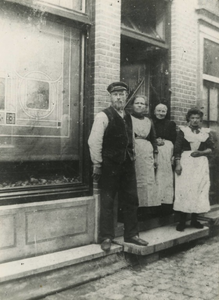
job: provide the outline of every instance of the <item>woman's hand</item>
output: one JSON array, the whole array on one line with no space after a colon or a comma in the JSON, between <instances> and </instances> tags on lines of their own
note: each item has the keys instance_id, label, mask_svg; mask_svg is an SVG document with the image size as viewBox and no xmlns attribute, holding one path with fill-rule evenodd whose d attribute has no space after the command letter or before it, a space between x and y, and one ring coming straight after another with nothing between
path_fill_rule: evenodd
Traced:
<instances>
[{"instance_id":1,"label":"woman's hand","mask_svg":"<svg viewBox=\"0 0 219 300\"><path fill-rule=\"evenodd\" d=\"M175 172L177 175L181 175L182 171L182 167L180 161L181 160L176 160L176 163Z\"/></svg>"},{"instance_id":2,"label":"woman's hand","mask_svg":"<svg viewBox=\"0 0 219 300\"><path fill-rule=\"evenodd\" d=\"M191 156L194 157L207 156L211 154L212 152L213 151L209 148L207 148L207 149L202 151L198 151L198 150L191 153Z\"/></svg>"},{"instance_id":3,"label":"woman's hand","mask_svg":"<svg viewBox=\"0 0 219 300\"><path fill-rule=\"evenodd\" d=\"M157 140L157 145L160 146L164 145L165 143L163 139L159 137L160 138L155 139Z\"/></svg>"},{"instance_id":4,"label":"woman's hand","mask_svg":"<svg viewBox=\"0 0 219 300\"><path fill-rule=\"evenodd\" d=\"M192 152L191 155L193 157L199 157L203 155L202 151L197 151L199 150Z\"/></svg>"},{"instance_id":5,"label":"woman's hand","mask_svg":"<svg viewBox=\"0 0 219 300\"><path fill-rule=\"evenodd\" d=\"M154 169L156 170L158 166L158 160L157 155L155 155L154 160Z\"/></svg>"}]
</instances>

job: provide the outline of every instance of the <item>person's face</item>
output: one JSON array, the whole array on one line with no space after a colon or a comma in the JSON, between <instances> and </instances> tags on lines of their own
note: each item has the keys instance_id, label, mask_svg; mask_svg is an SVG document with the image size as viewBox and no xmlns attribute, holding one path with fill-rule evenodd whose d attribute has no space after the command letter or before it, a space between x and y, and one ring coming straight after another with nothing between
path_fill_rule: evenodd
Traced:
<instances>
[{"instance_id":1,"label":"person's face","mask_svg":"<svg viewBox=\"0 0 219 300\"><path fill-rule=\"evenodd\" d=\"M156 109L155 107L155 112L154 113L157 119L164 119L167 113L167 110L163 107L157 107Z\"/></svg>"},{"instance_id":2,"label":"person's face","mask_svg":"<svg viewBox=\"0 0 219 300\"><path fill-rule=\"evenodd\" d=\"M133 104L133 108L134 112L140 113L145 112L148 106L147 100L146 102L145 99L140 97L139 97L135 99Z\"/></svg>"},{"instance_id":3,"label":"person's face","mask_svg":"<svg viewBox=\"0 0 219 300\"><path fill-rule=\"evenodd\" d=\"M121 111L123 110L126 102L127 96L127 92L125 91L115 91L110 94L111 100L111 104L116 110Z\"/></svg>"},{"instance_id":4,"label":"person's face","mask_svg":"<svg viewBox=\"0 0 219 300\"><path fill-rule=\"evenodd\" d=\"M195 127L199 127L201 123L201 119L200 115L196 114L192 114L189 119L189 122L190 126Z\"/></svg>"}]
</instances>

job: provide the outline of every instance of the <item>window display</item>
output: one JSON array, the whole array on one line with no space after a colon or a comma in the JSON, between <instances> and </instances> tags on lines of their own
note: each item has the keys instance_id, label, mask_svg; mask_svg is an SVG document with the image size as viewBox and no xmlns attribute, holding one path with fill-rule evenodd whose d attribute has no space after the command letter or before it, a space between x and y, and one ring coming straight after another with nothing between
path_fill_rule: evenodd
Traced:
<instances>
[{"instance_id":1,"label":"window display","mask_svg":"<svg viewBox=\"0 0 219 300\"><path fill-rule=\"evenodd\" d=\"M54 185L77 183L81 181L80 164L80 156L82 144L79 137L83 117L81 113L81 92L82 44L82 36L80 30L59 22L55 22L53 18L46 17L44 13L17 7L13 10L3 6L0 11L0 34L1 38L0 59L0 165L1 169L0 182L0 189L4 189L18 187Z\"/></svg>"}]
</instances>

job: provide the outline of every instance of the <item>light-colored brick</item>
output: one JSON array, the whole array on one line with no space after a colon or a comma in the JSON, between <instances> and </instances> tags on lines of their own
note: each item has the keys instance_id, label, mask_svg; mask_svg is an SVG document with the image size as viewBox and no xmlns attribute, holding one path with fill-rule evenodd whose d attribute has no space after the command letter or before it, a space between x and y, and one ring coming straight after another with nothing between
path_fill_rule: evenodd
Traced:
<instances>
[{"instance_id":1,"label":"light-colored brick","mask_svg":"<svg viewBox=\"0 0 219 300\"><path fill-rule=\"evenodd\" d=\"M172 0L171 13L172 18L171 23L172 27L171 28L171 71L172 75L171 84L172 93L171 102L174 107L180 107L181 103L185 104L185 113L192 106L196 106L197 96L197 83L198 45L197 43L198 27L195 10L197 6L197 0ZM172 119L179 123L182 121L176 112L178 111L171 106L171 112ZM184 119L182 123L185 123Z\"/></svg>"}]
</instances>

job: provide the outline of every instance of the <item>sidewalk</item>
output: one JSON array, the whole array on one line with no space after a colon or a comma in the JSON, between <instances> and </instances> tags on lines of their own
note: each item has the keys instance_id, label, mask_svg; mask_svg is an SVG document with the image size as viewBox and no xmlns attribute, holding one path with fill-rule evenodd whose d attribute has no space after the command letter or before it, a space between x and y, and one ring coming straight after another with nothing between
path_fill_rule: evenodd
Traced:
<instances>
[{"instance_id":1,"label":"sidewalk","mask_svg":"<svg viewBox=\"0 0 219 300\"><path fill-rule=\"evenodd\" d=\"M193 248L186 251L175 254L148 265L137 266L139 268L131 268L123 270L117 273L94 282L89 283L80 287L72 289L44 298L44 300L134 300L219 300L219 236L205 240L201 242Z\"/></svg>"}]
</instances>

